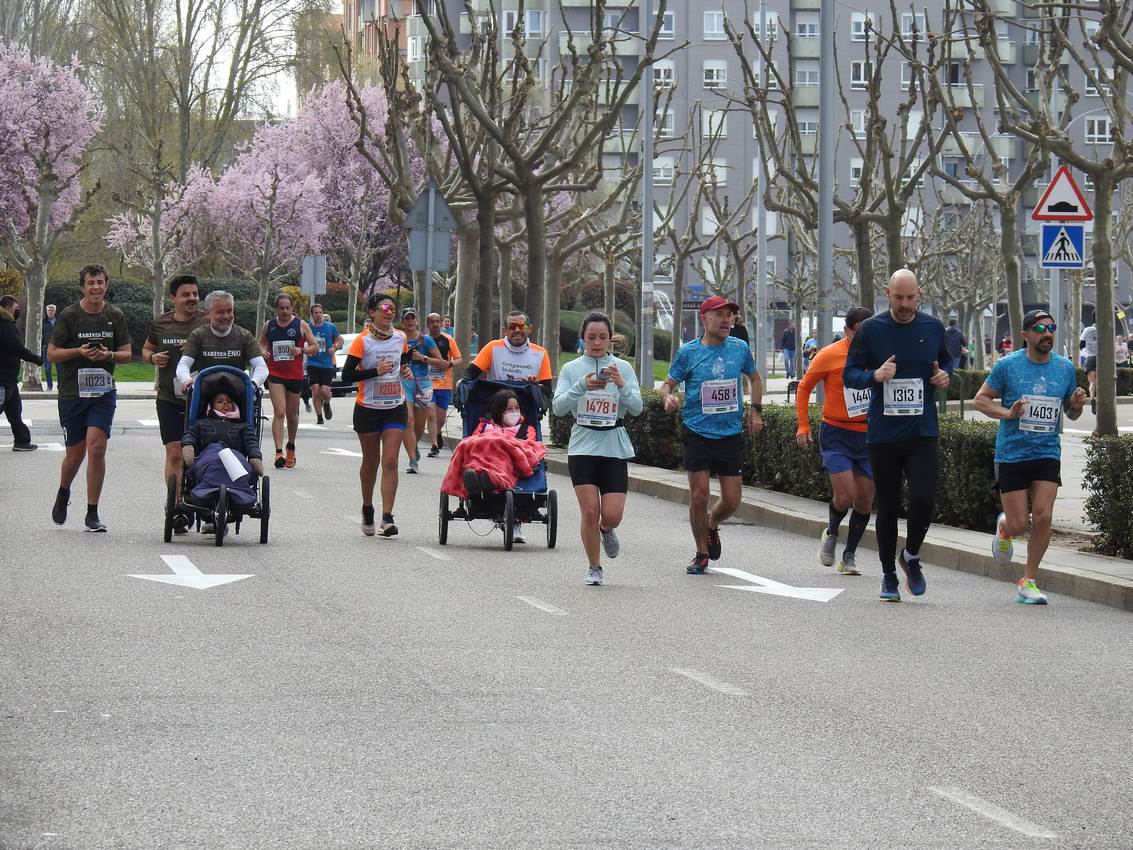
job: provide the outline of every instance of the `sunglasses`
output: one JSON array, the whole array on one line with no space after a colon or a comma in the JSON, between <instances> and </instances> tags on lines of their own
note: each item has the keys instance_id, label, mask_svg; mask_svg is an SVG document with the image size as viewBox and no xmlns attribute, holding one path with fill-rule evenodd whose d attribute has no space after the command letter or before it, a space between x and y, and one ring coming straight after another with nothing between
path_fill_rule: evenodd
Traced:
<instances>
[{"instance_id":1,"label":"sunglasses","mask_svg":"<svg viewBox=\"0 0 1133 850\"><path fill-rule=\"evenodd\" d=\"M1030 329L1033 332L1041 334L1049 332L1054 333L1057 329L1057 324L1052 322L1050 323L1041 323L1033 325Z\"/></svg>"},{"instance_id":2,"label":"sunglasses","mask_svg":"<svg viewBox=\"0 0 1133 850\"><path fill-rule=\"evenodd\" d=\"M395 309L393 304L389 302L383 302L378 305L376 309L383 313L393 313Z\"/></svg>"},{"instance_id":3,"label":"sunglasses","mask_svg":"<svg viewBox=\"0 0 1133 850\"><path fill-rule=\"evenodd\" d=\"M512 322L507 325L508 330L524 330L527 326L527 322Z\"/></svg>"}]
</instances>

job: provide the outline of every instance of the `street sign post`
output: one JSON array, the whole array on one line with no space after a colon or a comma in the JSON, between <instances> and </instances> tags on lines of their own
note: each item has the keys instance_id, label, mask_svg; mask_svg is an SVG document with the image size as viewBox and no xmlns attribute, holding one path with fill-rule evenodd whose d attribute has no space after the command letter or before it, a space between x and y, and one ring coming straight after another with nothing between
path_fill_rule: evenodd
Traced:
<instances>
[{"instance_id":1,"label":"street sign post","mask_svg":"<svg viewBox=\"0 0 1133 850\"><path fill-rule=\"evenodd\" d=\"M1055 269L1084 268L1084 226L1093 220L1093 213L1076 183L1068 166L1063 165L1058 168L1032 213L1032 220L1042 222L1041 267ZM1050 276L1050 310L1057 326L1065 326L1065 315L1062 297L1062 271L1053 271ZM1064 353L1062 332L1060 328L1055 334L1055 351Z\"/></svg>"},{"instance_id":2,"label":"street sign post","mask_svg":"<svg viewBox=\"0 0 1133 850\"><path fill-rule=\"evenodd\" d=\"M409 230L409 267L412 272L425 271L425 281L422 304L418 305L426 318L432 310L431 299L433 270L448 272L450 268L451 233L458 228L457 220L451 208L433 180L428 179L422 193L417 199L406 218L402 228Z\"/></svg>"}]
</instances>

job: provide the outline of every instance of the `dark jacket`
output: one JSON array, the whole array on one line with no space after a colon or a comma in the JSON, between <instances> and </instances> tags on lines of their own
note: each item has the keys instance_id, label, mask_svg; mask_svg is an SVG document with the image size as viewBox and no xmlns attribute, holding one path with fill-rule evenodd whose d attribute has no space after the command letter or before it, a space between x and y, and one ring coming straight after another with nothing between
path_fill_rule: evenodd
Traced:
<instances>
[{"instance_id":1,"label":"dark jacket","mask_svg":"<svg viewBox=\"0 0 1133 850\"><path fill-rule=\"evenodd\" d=\"M732 327L730 335L750 344L750 339L746 327L740 324L736 324Z\"/></svg>"},{"instance_id":2,"label":"dark jacket","mask_svg":"<svg viewBox=\"0 0 1133 850\"><path fill-rule=\"evenodd\" d=\"M781 350L795 350L796 342L794 331L789 328L782 333L780 346Z\"/></svg>"},{"instance_id":3,"label":"dark jacket","mask_svg":"<svg viewBox=\"0 0 1133 850\"><path fill-rule=\"evenodd\" d=\"M255 429L244 420L228 420L211 417L204 417L197 420L188 427L181 441L182 446L192 446L197 455L201 455L204 449L211 444L219 442L250 459L262 458L261 451Z\"/></svg>"},{"instance_id":4,"label":"dark jacket","mask_svg":"<svg viewBox=\"0 0 1133 850\"><path fill-rule=\"evenodd\" d=\"M961 330L956 325L950 325L945 330L945 338L949 354L954 358L960 357L966 346L967 342Z\"/></svg>"},{"instance_id":5,"label":"dark jacket","mask_svg":"<svg viewBox=\"0 0 1133 850\"><path fill-rule=\"evenodd\" d=\"M15 322L12 312L0 307L0 384L9 385L18 382L21 361L27 361L39 365L43 365L43 359L23 346Z\"/></svg>"}]
</instances>

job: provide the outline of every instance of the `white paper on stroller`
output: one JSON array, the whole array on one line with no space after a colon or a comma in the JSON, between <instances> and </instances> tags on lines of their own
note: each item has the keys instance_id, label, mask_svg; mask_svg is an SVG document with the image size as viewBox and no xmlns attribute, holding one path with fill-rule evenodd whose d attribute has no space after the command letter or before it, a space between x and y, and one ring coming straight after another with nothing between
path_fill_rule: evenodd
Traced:
<instances>
[{"instance_id":1,"label":"white paper on stroller","mask_svg":"<svg viewBox=\"0 0 1133 850\"><path fill-rule=\"evenodd\" d=\"M235 482L248 474L243 464L231 448L223 448L218 454L230 479Z\"/></svg>"}]
</instances>

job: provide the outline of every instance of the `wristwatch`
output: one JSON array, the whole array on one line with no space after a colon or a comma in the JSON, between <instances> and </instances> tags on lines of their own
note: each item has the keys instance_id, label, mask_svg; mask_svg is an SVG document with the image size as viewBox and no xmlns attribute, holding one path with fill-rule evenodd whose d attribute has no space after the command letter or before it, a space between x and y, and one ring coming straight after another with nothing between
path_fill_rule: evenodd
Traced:
<instances>
[{"instance_id":1,"label":"wristwatch","mask_svg":"<svg viewBox=\"0 0 1133 850\"><path fill-rule=\"evenodd\" d=\"M753 403L749 406L761 415L763 411L763 407L762 403Z\"/></svg>"}]
</instances>

